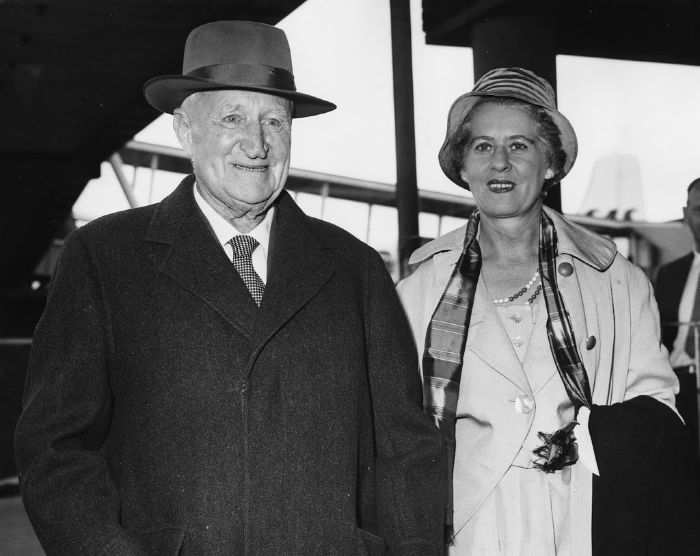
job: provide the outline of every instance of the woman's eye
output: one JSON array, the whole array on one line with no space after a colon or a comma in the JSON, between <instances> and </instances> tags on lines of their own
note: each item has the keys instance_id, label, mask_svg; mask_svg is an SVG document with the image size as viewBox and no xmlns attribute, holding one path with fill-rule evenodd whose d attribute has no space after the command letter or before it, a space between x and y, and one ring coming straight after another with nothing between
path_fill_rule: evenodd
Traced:
<instances>
[{"instance_id":1,"label":"woman's eye","mask_svg":"<svg viewBox=\"0 0 700 556\"><path fill-rule=\"evenodd\" d=\"M523 142L514 142L511 146L511 150L516 151L524 151L528 149L527 145Z\"/></svg>"},{"instance_id":2,"label":"woman's eye","mask_svg":"<svg viewBox=\"0 0 700 556\"><path fill-rule=\"evenodd\" d=\"M491 147L491 145L487 143L483 142L474 145L474 151L478 153L485 153L490 151Z\"/></svg>"}]
</instances>

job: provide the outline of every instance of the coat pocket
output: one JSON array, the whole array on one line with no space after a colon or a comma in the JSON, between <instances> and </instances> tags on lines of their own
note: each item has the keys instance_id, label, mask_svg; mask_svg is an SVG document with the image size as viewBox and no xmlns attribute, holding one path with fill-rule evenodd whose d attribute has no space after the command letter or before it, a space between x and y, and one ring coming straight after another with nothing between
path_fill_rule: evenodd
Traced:
<instances>
[{"instance_id":1,"label":"coat pocket","mask_svg":"<svg viewBox=\"0 0 700 556\"><path fill-rule=\"evenodd\" d=\"M364 529L358 528L358 554L365 556L383 556L387 554L387 545L383 538Z\"/></svg>"},{"instance_id":2,"label":"coat pocket","mask_svg":"<svg viewBox=\"0 0 700 556\"><path fill-rule=\"evenodd\" d=\"M179 556L183 544L185 533L184 529L176 526L164 525L126 531L113 540L97 554L101 556L144 556L148 555L169 556Z\"/></svg>"},{"instance_id":3,"label":"coat pocket","mask_svg":"<svg viewBox=\"0 0 700 556\"><path fill-rule=\"evenodd\" d=\"M144 545L154 554L166 556L175 556L179 555L183 544L185 533L184 529L174 526L165 526L161 528L152 528L140 530L135 532L140 538Z\"/></svg>"}]
</instances>

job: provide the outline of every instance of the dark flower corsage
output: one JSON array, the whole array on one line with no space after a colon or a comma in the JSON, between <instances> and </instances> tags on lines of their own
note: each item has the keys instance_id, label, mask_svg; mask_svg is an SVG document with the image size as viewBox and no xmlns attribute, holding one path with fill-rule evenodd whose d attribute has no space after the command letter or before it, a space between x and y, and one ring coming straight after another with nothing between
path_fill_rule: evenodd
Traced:
<instances>
[{"instance_id":1,"label":"dark flower corsage","mask_svg":"<svg viewBox=\"0 0 700 556\"><path fill-rule=\"evenodd\" d=\"M542 432L538 432L538 438L544 443L539 447L532 451L538 459L534 461L534 466L542 471L546 473L553 473L575 463L578 459L578 448L573 430L578 423L573 421L565 427L550 434Z\"/></svg>"}]
</instances>

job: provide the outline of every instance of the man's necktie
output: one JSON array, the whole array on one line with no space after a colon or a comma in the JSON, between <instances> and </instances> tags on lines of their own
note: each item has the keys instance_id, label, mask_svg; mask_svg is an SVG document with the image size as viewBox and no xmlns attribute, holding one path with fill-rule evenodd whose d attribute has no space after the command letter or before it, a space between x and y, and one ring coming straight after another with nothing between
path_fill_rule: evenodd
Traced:
<instances>
[{"instance_id":1,"label":"man's necktie","mask_svg":"<svg viewBox=\"0 0 700 556\"><path fill-rule=\"evenodd\" d=\"M694 339L695 335L694 330L695 327L688 327L688 332L685 345L685 352L691 357L695 357L695 348ZM699 289L700 283L696 287L693 307L690 319L692 321L700 321L700 300Z\"/></svg>"},{"instance_id":2,"label":"man's necktie","mask_svg":"<svg viewBox=\"0 0 700 556\"><path fill-rule=\"evenodd\" d=\"M233 263L241 278L245 284L254 300L256 305L260 306L264 292L265 285L259 276L255 271L252 262L252 253L259 244L257 240L250 236L246 235L236 235L229 242L233 249Z\"/></svg>"}]
</instances>

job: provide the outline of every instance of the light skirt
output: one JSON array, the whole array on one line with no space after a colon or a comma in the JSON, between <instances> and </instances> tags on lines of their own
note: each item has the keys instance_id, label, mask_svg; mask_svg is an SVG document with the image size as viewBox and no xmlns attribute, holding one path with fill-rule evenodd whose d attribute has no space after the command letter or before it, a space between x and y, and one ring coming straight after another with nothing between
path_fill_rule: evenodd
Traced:
<instances>
[{"instance_id":1,"label":"light skirt","mask_svg":"<svg viewBox=\"0 0 700 556\"><path fill-rule=\"evenodd\" d=\"M552 474L546 474L534 468L524 468L512 466L481 506L458 533L449 551L450 556L506 555L511 556L568 556L572 555L571 542L571 526L569 513L570 501L570 467Z\"/></svg>"}]
</instances>

